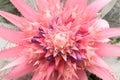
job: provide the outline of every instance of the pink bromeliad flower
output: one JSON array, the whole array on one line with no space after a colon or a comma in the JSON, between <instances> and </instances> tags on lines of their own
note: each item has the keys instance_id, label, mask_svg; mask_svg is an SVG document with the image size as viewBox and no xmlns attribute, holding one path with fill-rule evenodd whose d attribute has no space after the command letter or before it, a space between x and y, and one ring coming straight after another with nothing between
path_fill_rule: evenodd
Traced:
<instances>
[{"instance_id":1,"label":"pink bromeliad flower","mask_svg":"<svg viewBox=\"0 0 120 80\"><path fill-rule=\"evenodd\" d=\"M36 0L37 6L38 6L38 10L33 9L32 7L24 2L24 0L10 0L14 5L21 13L24 16L17 16L7 12L1 11L0 10L0 15L4 17L8 20L10 21L19 28L22 30L20 31L12 30L7 28L1 27L0 28L0 37L1 37L17 45L16 47L10 48L6 50L2 50L0 53L0 59L7 58L14 58L16 59L1 69L0 68L0 72L11 67L14 67L10 72L2 76L8 79L13 79L18 78L32 72L34 73L32 80L88 80L86 73L86 71L90 71L89 72L94 74L99 77L103 80L115 80L115 79L112 75L111 68L99 57L104 56L120 56L120 47L115 45L107 44L108 37L109 38L117 36L120 36L120 28L109 28L109 25L105 20L97 18L97 14L105 5L111 1L112 0L96 0L90 4L88 6L87 4L87 0L67 0L64 6L59 0Z\"/></svg>"}]
</instances>

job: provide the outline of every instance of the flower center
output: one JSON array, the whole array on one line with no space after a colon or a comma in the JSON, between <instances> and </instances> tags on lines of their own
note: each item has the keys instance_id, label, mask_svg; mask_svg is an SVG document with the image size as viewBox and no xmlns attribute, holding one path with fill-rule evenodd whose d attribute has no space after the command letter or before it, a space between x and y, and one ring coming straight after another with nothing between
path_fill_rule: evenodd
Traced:
<instances>
[{"instance_id":1,"label":"flower center","mask_svg":"<svg viewBox=\"0 0 120 80\"><path fill-rule=\"evenodd\" d=\"M64 48L68 41L68 37L66 33L61 32L56 34L55 34L53 42L55 47L60 48Z\"/></svg>"},{"instance_id":2,"label":"flower center","mask_svg":"<svg viewBox=\"0 0 120 80\"><path fill-rule=\"evenodd\" d=\"M81 62L83 59L81 54L85 53L81 50L81 49L79 44L77 43L82 41L80 40L84 37L83 34L76 34L74 35L71 31L67 31L66 28L67 27L63 27L66 29L59 29L61 28L55 29L53 25L48 26L50 27L50 30L48 31L41 28L39 28L37 33L31 40L31 42L35 44L34 46L35 52L34 50L36 56L36 53L40 53L38 54L37 54L40 60L42 59L46 59L45 60L50 62L51 63L56 63L54 64L60 63L56 61L59 57L60 61L63 61L64 59L65 62L70 61L74 63L79 62L77 61Z\"/></svg>"}]
</instances>

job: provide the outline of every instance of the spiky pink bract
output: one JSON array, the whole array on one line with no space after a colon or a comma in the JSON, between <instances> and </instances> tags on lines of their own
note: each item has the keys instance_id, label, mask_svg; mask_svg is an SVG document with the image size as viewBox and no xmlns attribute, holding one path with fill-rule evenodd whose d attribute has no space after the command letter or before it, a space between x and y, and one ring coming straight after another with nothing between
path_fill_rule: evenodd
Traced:
<instances>
[{"instance_id":1,"label":"spiky pink bract","mask_svg":"<svg viewBox=\"0 0 120 80\"><path fill-rule=\"evenodd\" d=\"M120 56L120 50L119 52L120 47L118 46L107 44L107 42L108 38L118 36L120 35L120 28L109 28L109 24L105 20L101 19L97 19L97 12L112 0L96 0L92 3L88 5L87 4L87 0L67 0L65 5L58 0L36 0L36 2L38 6L38 10L34 10L30 5L26 4L24 0L10 0L14 5L21 13L23 16L20 17L3 11L0 11L0 15L4 17L21 29L21 31L17 31L0 27L0 37L1 37L10 41L17 44L17 46L0 52L0 58L11 58L16 57L14 61L9 64L1 69L0 70L1 71L11 67L15 67L9 73L4 75L5 78L11 79L20 77L32 72L34 73L32 80L88 80L86 73L86 71L88 71L96 75L102 79L105 80L115 80L111 73L111 68L99 57L102 56Z\"/></svg>"}]
</instances>

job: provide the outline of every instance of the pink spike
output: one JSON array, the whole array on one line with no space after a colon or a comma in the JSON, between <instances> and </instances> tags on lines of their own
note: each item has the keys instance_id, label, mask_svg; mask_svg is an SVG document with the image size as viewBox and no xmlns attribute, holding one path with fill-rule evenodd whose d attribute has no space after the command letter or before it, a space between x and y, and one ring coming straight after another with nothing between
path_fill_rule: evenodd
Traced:
<instances>
[{"instance_id":1,"label":"pink spike","mask_svg":"<svg viewBox=\"0 0 120 80\"><path fill-rule=\"evenodd\" d=\"M47 75L45 80L49 80L51 76L52 73L54 73L54 64L53 66L49 66L49 68L47 70Z\"/></svg>"},{"instance_id":2,"label":"pink spike","mask_svg":"<svg viewBox=\"0 0 120 80\"><path fill-rule=\"evenodd\" d=\"M45 78L47 74L43 72L39 72L38 69L34 74L32 78L32 80L45 80Z\"/></svg>"},{"instance_id":3,"label":"pink spike","mask_svg":"<svg viewBox=\"0 0 120 80\"><path fill-rule=\"evenodd\" d=\"M120 46L107 44L103 43L96 43L95 46L97 48L95 52L96 52L97 55L102 56L120 56ZM111 52L111 50L112 50L112 51Z\"/></svg>"},{"instance_id":4,"label":"pink spike","mask_svg":"<svg viewBox=\"0 0 120 80\"><path fill-rule=\"evenodd\" d=\"M0 52L0 59L7 58L9 58L18 57L21 53L23 49L23 47L21 46L18 46L11 48L1 51Z\"/></svg>"},{"instance_id":5,"label":"pink spike","mask_svg":"<svg viewBox=\"0 0 120 80\"><path fill-rule=\"evenodd\" d=\"M19 58L10 63L1 69L0 70L1 71L2 71L11 67L16 66L25 62L26 58L24 57L19 57Z\"/></svg>"},{"instance_id":6,"label":"pink spike","mask_svg":"<svg viewBox=\"0 0 120 80\"><path fill-rule=\"evenodd\" d=\"M58 70L60 74L63 74L64 73L65 63L62 61L61 61L58 67Z\"/></svg>"},{"instance_id":7,"label":"pink spike","mask_svg":"<svg viewBox=\"0 0 120 80\"><path fill-rule=\"evenodd\" d=\"M63 61L67 61L67 54L63 54L65 55L62 55L62 58L65 60Z\"/></svg>"},{"instance_id":8,"label":"pink spike","mask_svg":"<svg viewBox=\"0 0 120 80\"><path fill-rule=\"evenodd\" d=\"M72 63L73 68L76 70L77 70L77 64L76 63Z\"/></svg>"},{"instance_id":9,"label":"pink spike","mask_svg":"<svg viewBox=\"0 0 120 80\"><path fill-rule=\"evenodd\" d=\"M60 57L56 57L55 60L55 65L58 66L61 59Z\"/></svg>"},{"instance_id":10,"label":"pink spike","mask_svg":"<svg viewBox=\"0 0 120 80\"><path fill-rule=\"evenodd\" d=\"M67 20L71 15L71 10L67 10L63 13L65 14L62 14L62 20L61 18L59 19L58 20L59 23L61 23L63 19L64 24L65 23L68 23L68 20Z\"/></svg>"},{"instance_id":11,"label":"pink spike","mask_svg":"<svg viewBox=\"0 0 120 80\"><path fill-rule=\"evenodd\" d=\"M70 56L77 60L76 53L70 53Z\"/></svg>"},{"instance_id":12,"label":"pink spike","mask_svg":"<svg viewBox=\"0 0 120 80\"><path fill-rule=\"evenodd\" d=\"M24 63L21 65L19 65L13 69L13 70L8 73L9 74L4 75L4 77L9 79L18 78L27 74L31 72L36 68L32 66L34 65L30 64Z\"/></svg>"},{"instance_id":13,"label":"pink spike","mask_svg":"<svg viewBox=\"0 0 120 80\"><path fill-rule=\"evenodd\" d=\"M86 14L90 15L90 18L96 17L97 13L105 6L112 0L95 0L94 2L90 4L87 8L88 13Z\"/></svg>"},{"instance_id":14,"label":"pink spike","mask_svg":"<svg viewBox=\"0 0 120 80\"><path fill-rule=\"evenodd\" d=\"M31 21L38 21L39 18L38 13L39 12L37 12L30 6L26 3L25 2L24 0L10 0L13 4L21 13L24 17Z\"/></svg>"},{"instance_id":15,"label":"pink spike","mask_svg":"<svg viewBox=\"0 0 120 80\"><path fill-rule=\"evenodd\" d=\"M23 32L18 31L6 28L2 27L0 27L0 37L4 38L9 41L14 43L19 44L22 40L23 38L24 40L25 36Z\"/></svg>"},{"instance_id":16,"label":"pink spike","mask_svg":"<svg viewBox=\"0 0 120 80\"><path fill-rule=\"evenodd\" d=\"M72 63L73 64L69 59L67 62L68 67L69 66L72 67Z\"/></svg>"},{"instance_id":17,"label":"pink spike","mask_svg":"<svg viewBox=\"0 0 120 80\"><path fill-rule=\"evenodd\" d=\"M45 55L45 57L46 57L53 55L49 52L48 51Z\"/></svg>"},{"instance_id":18,"label":"pink spike","mask_svg":"<svg viewBox=\"0 0 120 80\"><path fill-rule=\"evenodd\" d=\"M61 80L59 79L58 78L58 74L60 74L56 71L54 71L54 72L50 78L49 80Z\"/></svg>"},{"instance_id":19,"label":"pink spike","mask_svg":"<svg viewBox=\"0 0 120 80\"><path fill-rule=\"evenodd\" d=\"M77 70L77 74L79 78L79 80L88 80L88 78L86 74L83 70L79 70L78 72Z\"/></svg>"},{"instance_id":20,"label":"pink spike","mask_svg":"<svg viewBox=\"0 0 120 80\"><path fill-rule=\"evenodd\" d=\"M104 39L113 37L120 36L120 28L108 28L110 29L106 28L108 29L103 29L102 31L97 34L99 40L100 39Z\"/></svg>"},{"instance_id":21,"label":"pink spike","mask_svg":"<svg viewBox=\"0 0 120 80\"><path fill-rule=\"evenodd\" d=\"M23 17L19 17L10 13L2 11L0 11L0 15L6 18L6 19L10 21L18 27L21 28L23 28L23 24L25 23L25 19Z\"/></svg>"},{"instance_id":22,"label":"pink spike","mask_svg":"<svg viewBox=\"0 0 120 80\"><path fill-rule=\"evenodd\" d=\"M93 66L89 66L87 69L88 71L96 75L101 78L103 79L101 80L116 80L111 73L107 70L101 67Z\"/></svg>"}]
</instances>

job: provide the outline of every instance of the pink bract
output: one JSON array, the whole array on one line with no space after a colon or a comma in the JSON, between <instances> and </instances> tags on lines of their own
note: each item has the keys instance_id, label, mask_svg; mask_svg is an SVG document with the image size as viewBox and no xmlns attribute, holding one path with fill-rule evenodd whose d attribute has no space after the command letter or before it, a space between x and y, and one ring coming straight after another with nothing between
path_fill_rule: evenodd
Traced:
<instances>
[{"instance_id":1,"label":"pink bract","mask_svg":"<svg viewBox=\"0 0 120 80\"><path fill-rule=\"evenodd\" d=\"M9 68L14 67L10 72L2 76L5 78L9 79L13 79L18 78L32 72L34 73L32 80L88 80L86 73L86 71L88 71L96 75L102 79L105 80L115 80L115 79L112 75L112 71L110 67L99 57L104 56L120 56L120 46L112 45L107 43L109 38L113 37L120 36L120 28L109 28L109 26L108 22L102 19L97 18L97 13L107 4L112 0L96 0L90 4L88 6L87 1L88 0L67 0L64 6L59 0L36 0L37 6L38 6L38 10L36 10L29 5L23 0L10 0L17 9L21 12L22 16L17 16L7 12L1 11L0 10L0 15L4 17L8 20L10 21L19 28L22 30L18 31L2 27L0 27L0 37L1 37L17 45L16 47L10 48L6 50L2 50L0 53L0 59L7 58L14 58L16 59L1 69L0 70L1 71L2 71Z\"/></svg>"}]
</instances>

